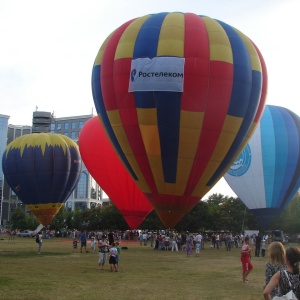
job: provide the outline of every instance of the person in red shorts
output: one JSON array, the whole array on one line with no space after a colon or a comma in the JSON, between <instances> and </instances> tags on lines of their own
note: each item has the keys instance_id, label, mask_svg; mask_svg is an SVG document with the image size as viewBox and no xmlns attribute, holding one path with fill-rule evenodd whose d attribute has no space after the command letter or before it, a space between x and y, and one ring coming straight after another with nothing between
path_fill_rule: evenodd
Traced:
<instances>
[{"instance_id":1,"label":"person in red shorts","mask_svg":"<svg viewBox=\"0 0 300 300\"><path fill-rule=\"evenodd\" d=\"M241 250L241 254L242 270L242 277L243 283L248 283L248 281L247 277L251 271L252 271L253 267L251 260L251 249L249 246L249 236L246 236Z\"/></svg>"}]
</instances>

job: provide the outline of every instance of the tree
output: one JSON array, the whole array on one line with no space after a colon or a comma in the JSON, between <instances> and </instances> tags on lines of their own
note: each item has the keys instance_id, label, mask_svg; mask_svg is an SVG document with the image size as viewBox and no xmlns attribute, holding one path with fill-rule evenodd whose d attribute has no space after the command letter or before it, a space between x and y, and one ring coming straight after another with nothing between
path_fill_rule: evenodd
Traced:
<instances>
[{"instance_id":1,"label":"tree","mask_svg":"<svg viewBox=\"0 0 300 300\"><path fill-rule=\"evenodd\" d=\"M128 229L128 226L123 216L117 208L113 205L110 205L102 209L102 217L101 224L103 229L118 230L124 230Z\"/></svg>"},{"instance_id":2,"label":"tree","mask_svg":"<svg viewBox=\"0 0 300 300\"><path fill-rule=\"evenodd\" d=\"M35 230L35 229L39 224L38 220L35 217L35 216L30 213L26 214L24 210L22 208L19 208L15 209L11 216L10 221L10 225L11 229L15 229L24 230L28 229L31 230Z\"/></svg>"}]
</instances>

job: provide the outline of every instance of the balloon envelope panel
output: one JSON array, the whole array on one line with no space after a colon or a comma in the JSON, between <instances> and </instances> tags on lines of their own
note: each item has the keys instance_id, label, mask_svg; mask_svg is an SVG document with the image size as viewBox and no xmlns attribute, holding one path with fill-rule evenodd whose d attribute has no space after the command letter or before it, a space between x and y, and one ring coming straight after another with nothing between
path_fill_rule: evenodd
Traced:
<instances>
[{"instance_id":1,"label":"balloon envelope panel","mask_svg":"<svg viewBox=\"0 0 300 300\"><path fill-rule=\"evenodd\" d=\"M140 190L126 169L121 162L107 137L98 117L96 116L87 121L84 125L79 136L79 147L81 155L85 165L93 177L109 197L110 199L121 212L130 228L134 229L138 227L149 213L154 209Z\"/></svg>"},{"instance_id":2,"label":"balloon envelope panel","mask_svg":"<svg viewBox=\"0 0 300 300\"><path fill-rule=\"evenodd\" d=\"M2 159L2 164L3 172L8 183L12 189L23 203L27 206L43 225L48 225L71 193L79 179L81 171L81 159L78 147L72 140L64 136L56 134L40 133L35 133L22 136L11 142L7 147Z\"/></svg>"},{"instance_id":3,"label":"balloon envelope panel","mask_svg":"<svg viewBox=\"0 0 300 300\"><path fill-rule=\"evenodd\" d=\"M238 30L220 21L189 13L160 13L144 16L127 22L114 31L103 44L95 60L92 76L92 88L95 105L110 139L124 164L141 189L154 206L165 225L171 227L203 197L222 176L255 128L264 108L267 83L266 67L256 45Z\"/></svg>"},{"instance_id":4,"label":"balloon envelope panel","mask_svg":"<svg viewBox=\"0 0 300 300\"><path fill-rule=\"evenodd\" d=\"M267 105L259 124L255 132L247 145L227 172L224 177L227 182L233 190L245 204L251 210L262 219L262 214L269 215L268 225L275 216L283 210L298 190L300 186L300 146L299 142L300 130L300 119L296 114L285 108L271 105Z\"/></svg>"}]
</instances>

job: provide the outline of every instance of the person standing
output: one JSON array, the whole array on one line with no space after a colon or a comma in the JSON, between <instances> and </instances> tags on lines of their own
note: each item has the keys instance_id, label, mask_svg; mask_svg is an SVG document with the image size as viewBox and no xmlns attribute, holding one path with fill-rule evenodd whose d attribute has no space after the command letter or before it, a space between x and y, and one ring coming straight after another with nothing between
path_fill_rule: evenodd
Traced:
<instances>
[{"instance_id":1,"label":"person standing","mask_svg":"<svg viewBox=\"0 0 300 300\"><path fill-rule=\"evenodd\" d=\"M246 236L244 240L244 243L241 250L241 257L240 257L242 264L242 279L243 283L248 283L248 279L247 278L250 273L253 269L253 266L251 260L251 249L249 246L249 236Z\"/></svg>"},{"instance_id":2,"label":"person standing","mask_svg":"<svg viewBox=\"0 0 300 300\"><path fill-rule=\"evenodd\" d=\"M279 296L282 296L286 294L292 289L297 299L300 299L300 285L299 272L300 252L297 247L290 247L286 249L285 256L285 262L287 267L286 270L281 270L275 273L272 277L270 281L265 288L263 292L264 299L271 300L271 294L274 289L278 284L279 288Z\"/></svg>"},{"instance_id":3,"label":"person standing","mask_svg":"<svg viewBox=\"0 0 300 300\"><path fill-rule=\"evenodd\" d=\"M215 248L216 246L216 237L214 233L213 233L211 237L211 249Z\"/></svg>"},{"instance_id":4,"label":"person standing","mask_svg":"<svg viewBox=\"0 0 300 300\"><path fill-rule=\"evenodd\" d=\"M78 241L75 237L73 240L73 244L72 242L73 246L73 252L77 252Z\"/></svg>"},{"instance_id":5,"label":"person standing","mask_svg":"<svg viewBox=\"0 0 300 300\"><path fill-rule=\"evenodd\" d=\"M80 234L81 247L81 251L80 251L82 254L82 249L84 248L86 253L88 252L86 248L86 244L87 240L86 232L82 230Z\"/></svg>"},{"instance_id":6,"label":"person standing","mask_svg":"<svg viewBox=\"0 0 300 300\"><path fill-rule=\"evenodd\" d=\"M168 234L166 235L165 236L163 241L164 245L164 250L168 251L169 249L170 242L170 238Z\"/></svg>"},{"instance_id":7,"label":"person standing","mask_svg":"<svg viewBox=\"0 0 300 300\"><path fill-rule=\"evenodd\" d=\"M215 241L218 251L220 247L220 235L217 233L215 237Z\"/></svg>"},{"instance_id":8,"label":"person standing","mask_svg":"<svg viewBox=\"0 0 300 300\"><path fill-rule=\"evenodd\" d=\"M178 251L178 246L177 242L178 240L178 236L179 235L175 234L173 236L172 242L172 246L171 251Z\"/></svg>"},{"instance_id":9,"label":"person standing","mask_svg":"<svg viewBox=\"0 0 300 300\"><path fill-rule=\"evenodd\" d=\"M109 245L113 245L111 244L114 243L114 234L111 230L108 234L108 237Z\"/></svg>"},{"instance_id":10,"label":"person standing","mask_svg":"<svg viewBox=\"0 0 300 300\"><path fill-rule=\"evenodd\" d=\"M91 243L90 246L91 244L92 253L95 253L96 249L96 244L95 237L92 237L91 239Z\"/></svg>"},{"instance_id":11,"label":"person standing","mask_svg":"<svg viewBox=\"0 0 300 300\"><path fill-rule=\"evenodd\" d=\"M187 256L191 256L192 254L193 243L193 239L189 232L187 230L186 235L186 247L185 251L187 255Z\"/></svg>"},{"instance_id":12,"label":"person standing","mask_svg":"<svg viewBox=\"0 0 300 300\"><path fill-rule=\"evenodd\" d=\"M200 251L202 240L202 235L198 233L197 233L194 240L195 242L195 247L196 257L199 257L200 253Z\"/></svg>"},{"instance_id":13,"label":"person standing","mask_svg":"<svg viewBox=\"0 0 300 300\"><path fill-rule=\"evenodd\" d=\"M255 243L255 257L259 257L261 245L262 238L259 234L256 236Z\"/></svg>"},{"instance_id":14,"label":"person standing","mask_svg":"<svg viewBox=\"0 0 300 300\"><path fill-rule=\"evenodd\" d=\"M36 241L38 244L38 254L41 254L42 242L43 244L42 238L42 234L37 234L36 237Z\"/></svg>"},{"instance_id":15,"label":"person standing","mask_svg":"<svg viewBox=\"0 0 300 300\"><path fill-rule=\"evenodd\" d=\"M147 246L148 240L148 235L146 231L144 231L142 235L142 238L144 246Z\"/></svg>"},{"instance_id":16,"label":"person standing","mask_svg":"<svg viewBox=\"0 0 300 300\"><path fill-rule=\"evenodd\" d=\"M266 247L266 241L263 239L261 243L261 256L264 257L265 257Z\"/></svg>"},{"instance_id":17,"label":"person standing","mask_svg":"<svg viewBox=\"0 0 300 300\"><path fill-rule=\"evenodd\" d=\"M110 254L109 259L110 268L111 272L115 271L116 272L118 271L117 264L117 258L118 252L116 246L115 248L115 243L113 243L112 242L111 247L109 250Z\"/></svg>"},{"instance_id":18,"label":"person standing","mask_svg":"<svg viewBox=\"0 0 300 300\"><path fill-rule=\"evenodd\" d=\"M266 265L265 272L265 288L275 273L281 270L285 270L285 249L282 243L280 242L273 242L269 245L268 250L268 255L269 261ZM278 286L276 286L270 294L272 298L276 296L279 296L279 293Z\"/></svg>"},{"instance_id":19,"label":"person standing","mask_svg":"<svg viewBox=\"0 0 300 300\"><path fill-rule=\"evenodd\" d=\"M102 238L102 240L98 240L98 250L99 254L98 265L98 270L103 270L104 265L106 261L107 254L109 251L109 246L105 238Z\"/></svg>"}]
</instances>

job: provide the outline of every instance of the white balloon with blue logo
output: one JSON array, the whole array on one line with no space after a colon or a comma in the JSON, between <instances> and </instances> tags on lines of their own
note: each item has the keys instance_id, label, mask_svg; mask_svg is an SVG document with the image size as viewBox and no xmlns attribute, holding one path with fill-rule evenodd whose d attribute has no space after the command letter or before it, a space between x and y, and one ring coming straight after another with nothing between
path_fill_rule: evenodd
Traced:
<instances>
[{"instance_id":1,"label":"white balloon with blue logo","mask_svg":"<svg viewBox=\"0 0 300 300\"><path fill-rule=\"evenodd\" d=\"M300 188L300 118L293 112L285 108L277 106L267 105L256 130L248 143L227 172L224 177L228 184L236 194L253 213L259 223L264 229L268 229L275 216L281 213Z\"/></svg>"}]
</instances>

